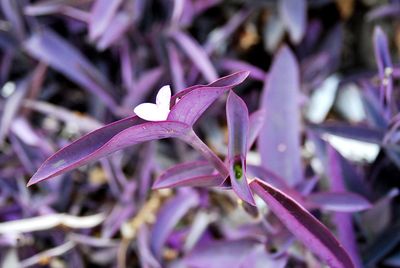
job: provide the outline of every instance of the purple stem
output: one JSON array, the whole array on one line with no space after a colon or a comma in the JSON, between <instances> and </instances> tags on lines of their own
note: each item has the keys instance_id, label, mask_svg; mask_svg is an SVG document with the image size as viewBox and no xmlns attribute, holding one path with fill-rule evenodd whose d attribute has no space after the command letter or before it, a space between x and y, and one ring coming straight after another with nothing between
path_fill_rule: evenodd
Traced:
<instances>
[{"instance_id":1,"label":"purple stem","mask_svg":"<svg viewBox=\"0 0 400 268\"><path fill-rule=\"evenodd\" d=\"M197 136L195 132L194 132L192 128L186 135L179 137L195 149L206 158L209 162L213 164L220 174L225 178L229 176L229 172L223 161Z\"/></svg>"}]
</instances>

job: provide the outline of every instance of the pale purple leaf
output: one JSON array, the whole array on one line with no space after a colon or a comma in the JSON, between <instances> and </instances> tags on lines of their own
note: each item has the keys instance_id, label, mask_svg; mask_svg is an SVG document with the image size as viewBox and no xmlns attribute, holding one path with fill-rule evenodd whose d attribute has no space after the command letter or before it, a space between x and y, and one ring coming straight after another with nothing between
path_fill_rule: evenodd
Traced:
<instances>
[{"instance_id":1,"label":"pale purple leaf","mask_svg":"<svg viewBox=\"0 0 400 268\"><path fill-rule=\"evenodd\" d=\"M181 48L191 60L195 66L199 69L207 81L210 82L217 79L218 75L213 65L208 56L204 50L197 42L197 41L190 36L183 32L179 31L172 32L172 38L178 43Z\"/></svg>"},{"instance_id":2,"label":"pale purple leaf","mask_svg":"<svg viewBox=\"0 0 400 268\"><path fill-rule=\"evenodd\" d=\"M332 211L341 212L358 212L364 210L369 209L371 206L370 202L363 197L359 195L354 193L344 192L321 192L317 193L310 194L307 198L307 200L312 207L314 207Z\"/></svg>"},{"instance_id":3,"label":"pale purple leaf","mask_svg":"<svg viewBox=\"0 0 400 268\"><path fill-rule=\"evenodd\" d=\"M160 268L161 266L153 255L151 251L149 242L150 238L149 232L147 226L143 224L139 229L138 232L137 245L138 243L138 251L140 258L141 263L143 267L149 267Z\"/></svg>"},{"instance_id":4,"label":"pale purple leaf","mask_svg":"<svg viewBox=\"0 0 400 268\"><path fill-rule=\"evenodd\" d=\"M172 78L173 86L173 91L177 93L178 92L185 88L184 71L179 54L175 46L176 45L172 43L168 43L167 42L166 47L168 53L170 72Z\"/></svg>"},{"instance_id":5,"label":"pale purple leaf","mask_svg":"<svg viewBox=\"0 0 400 268\"><path fill-rule=\"evenodd\" d=\"M202 244L194 248L192 252L188 256L184 258L184 263L189 267L200 267L217 268L221 267L240 268L247 256L253 252L255 248L256 248L262 245L258 242L254 240L248 240L214 241Z\"/></svg>"},{"instance_id":6,"label":"pale purple leaf","mask_svg":"<svg viewBox=\"0 0 400 268\"><path fill-rule=\"evenodd\" d=\"M28 89L28 80L24 80L19 82L17 86L12 82L8 82L10 86L14 86L16 88L13 94L9 96L5 103L3 111L1 115L0 130L0 145L2 145L14 118L18 113L20 109L23 99L25 96Z\"/></svg>"},{"instance_id":7,"label":"pale purple leaf","mask_svg":"<svg viewBox=\"0 0 400 268\"><path fill-rule=\"evenodd\" d=\"M7 21L11 23L12 29L12 30L18 37L21 41L25 36L25 28L23 18L20 13L19 3L18 1L10 0L1 0L1 10Z\"/></svg>"},{"instance_id":8,"label":"pale purple leaf","mask_svg":"<svg viewBox=\"0 0 400 268\"><path fill-rule=\"evenodd\" d=\"M117 10L123 1L121 0L96 0L93 5L91 12L89 27L89 37L91 40L95 40L103 34L109 26Z\"/></svg>"},{"instance_id":9,"label":"pale purple leaf","mask_svg":"<svg viewBox=\"0 0 400 268\"><path fill-rule=\"evenodd\" d=\"M275 57L267 80L264 87L261 99L261 108L266 111L265 122L260 134L258 141L258 146L261 156L262 166L269 170L282 176L292 186L301 181L303 177L300 154L300 109L299 105L300 99L300 82L298 65L294 55L288 47L283 47Z\"/></svg>"},{"instance_id":10,"label":"pale purple leaf","mask_svg":"<svg viewBox=\"0 0 400 268\"><path fill-rule=\"evenodd\" d=\"M44 162L43 164L28 182L28 186L32 185L41 181L61 174L117 151L132 145L151 140L160 139L179 136L189 131L190 127L184 123L171 121L153 122L149 122L137 124L142 121L135 116L115 122L88 134L60 150Z\"/></svg>"},{"instance_id":11,"label":"pale purple leaf","mask_svg":"<svg viewBox=\"0 0 400 268\"><path fill-rule=\"evenodd\" d=\"M178 193L175 197L166 202L157 215L157 220L153 226L151 233L151 238L150 245L154 255L159 259L161 258L162 250L169 235L175 226L188 211L190 209L197 205L199 201L197 194L191 190Z\"/></svg>"},{"instance_id":12,"label":"pale purple leaf","mask_svg":"<svg viewBox=\"0 0 400 268\"><path fill-rule=\"evenodd\" d=\"M213 174L214 168L209 162L205 161L195 161L181 164L177 164L163 172L159 178L157 179L152 188L154 189L169 188L183 186L194 186L198 187L213 186L218 186L222 184L225 178L218 174Z\"/></svg>"},{"instance_id":13,"label":"pale purple leaf","mask_svg":"<svg viewBox=\"0 0 400 268\"><path fill-rule=\"evenodd\" d=\"M383 78L386 76L391 75L392 69L393 67L392 62L390 56L388 40L386 35L382 30L380 27L376 27L373 34L374 44L375 57L377 62L378 68L381 78Z\"/></svg>"},{"instance_id":14,"label":"pale purple leaf","mask_svg":"<svg viewBox=\"0 0 400 268\"><path fill-rule=\"evenodd\" d=\"M250 77L256 80L263 81L267 78L267 73L263 70L247 62L234 59L230 59L226 58L227 59L221 59L218 64L222 66L220 67L230 72L236 72L241 70L245 70L249 71L249 77Z\"/></svg>"},{"instance_id":15,"label":"pale purple leaf","mask_svg":"<svg viewBox=\"0 0 400 268\"><path fill-rule=\"evenodd\" d=\"M280 16L288 31L290 37L293 43L299 43L302 39L305 33L307 21L307 1L303 0L279 0L278 9Z\"/></svg>"},{"instance_id":16,"label":"pale purple leaf","mask_svg":"<svg viewBox=\"0 0 400 268\"><path fill-rule=\"evenodd\" d=\"M243 200L255 206L255 202L248 185L246 174L246 166L247 142L249 131L249 117L247 107L243 100L232 91L228 95L226 110L228 129L228 160L230 179L233 189L238 196Z\"/></svg>"},{"instance_id":17,"label":"pale purple leaf","mask_svg":"<svg viewBox=\"0 0 400 268\"><path fill-rule=\"evenodd\" d=\"M264 112L263 108L252 113L249 118L249 130L248 141L247 146L249 151L251 147L255 142L257 138L258 138L262 128L265 121L265 110Z\"/></svg>"},{"instance_id":18,"label":"pale purple leaf","mask_svg":"<svg viewBox=\"0 0 400 268\"><path fill-rule=\"evenodd\" d=\"M115 101L107 91L107 90L111 88L110 83L104 77L81 53L59 36L49 30L43 30L32 35L24 44L26 51L33 57L46 63L98 97L114 111L117 110L117 105Z\"/></svg>"},{"instance_id":19,"label":"pale purple leaf","mask_svg":"<svg viewBox=\"0 0 400 268\"><path fill-rule=\"evenodd\" d=\"M190 87L180 92L171 98L172 107L167 120L169 120L182 122L192 126L208 107L220 96L225 92L244 81L248 75L248 72L238 72L219 79L207 85Z\"/></svg>"},{"instance_id":20,"label":"pale purple leaf","mask_svg":"<svg viewBox=\"0 0 400 268\"><path fill-rule=\"evenodd\" d=\"M336 239L332 233L311 214L295 201L291 198L279 190L255 178L250 184L251 189L265 201L271 210L281 221L306 247L323 261L331 267L336 268L352 268L354 266L349 256L340 243Z\"/></svg>"},{"instance_id":21,"label":"pale purple leaf","mask_svg":"<svg viewBox=\"0 0 400 268\"><path fill-rule=\"evenodd\" d=\"M99 39L98 43L97 44L97 49L101 51L106 49L110 46L112 45L120 39L126 32L129 28L131 24L132 20L130 16L131 15L126 12L121 12L117 14L116 14L112 20L110 24L106 29L103 34Z\"/></svg>"}]
</instances>

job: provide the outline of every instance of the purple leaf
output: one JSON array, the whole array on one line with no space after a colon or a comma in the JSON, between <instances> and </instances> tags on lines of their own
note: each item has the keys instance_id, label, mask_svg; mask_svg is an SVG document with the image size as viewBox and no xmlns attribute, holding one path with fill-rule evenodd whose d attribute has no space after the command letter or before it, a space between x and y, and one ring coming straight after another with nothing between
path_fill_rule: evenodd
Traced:
<instances>
[{"instance_id":1,"label":"purple leaf","mask_svg":"<svg viewBox=\"0 0 400 268\"><path fill-rule=\"evenodd\" d=\"M265 119L265 111L261 109L254 112L250 115L249 120L249 130L248 141L247 145L248 149L249 150L254 143L258 137L260 133L264 123Z\"/></svg>"},{"instance_id":2,"label":"purple leaf","mask_svg":"<svg viewBox=\"0 0 400 268\"><path fill-rule=\"evenodd\" d=\"M91 13L89 27L89 37L91 40L95 40L106 31L110 24L118 8L123 1L121 0L96 0L91 10Z\"/></svg>"},{"instance_id":3,"label":"purple leaf","mask_svg":"<svg viewBox=\"0 0 400 268\"><path fill-rule=\"evenodd\" d=\"M249 117L246 105L241 98L231 91L228 96L226 108L228 131L228 155L230 180L234 191L241 199L255 206L254 199L248 185L246 174L246 164L247 142L249 131Z\"/></svg>"},{"instance_id":4,"label":"purple leaf","mask_svg":"<svg viewBox=\"0 0 400 268\"><path fill-rule=\"evenodd\" d=\"M193 161L195 162L190 162L176 165L171 168L166 170L157 180L154 184L152 188L154 189L169 188L180 186L194 186L198 187L211 186L217 186L222 184L225 178L218 174L213 174L214 168L209 162L205 161Z\"/></svg>"},{"instance_id":5,"label":"purple leaf","mask_svg":"<svg viewBox=\"0 0 400 268\"><path fill-rule=\"evenodd\" d=\"M279 3L278 8L280 16L284 23L289 33L290 38L293 43L299 43L302 39L305 33L307 20L307 1L303 0L280 0Z\"/></svg>"},{"instance_id":6,"label":"purple leaf","mask_svg":"<svg viewBox=\"0 0 400 268\"><path fill-rule=\"evenodd\" d=\"M172 32L172 38L179 44L181 48L192 61L195 66L199 69L204 76L207 81L210 82L214 80L218 77L217 73L214 67L203 48L190 36L183 32L179 31Z\"/></svg>"},{"instance_id":7,"label":"purple leaf","mask_svg":"<svg viewBox=\"0 0 400 268\"><path fill-rule=\"evenodd\" d=\"M97 49L102 51L106 49L121 38L126 32L131 24L132 20L130 16L131 15L126 12L121 12L117 14L116 14L112 20L110 24L106 29L104 33L100 38L97 44Z\"/></svg>"},{"instance_id":8,"label":"purple leaf","mask_svg":"<svg viewBox=\"0 0 400 268\"><path fill-rule=\"evenodd\" d=\"M4 15L6 19L6 21L10 22L12 27L12 30L18 37L21 41L25 36L25 30L23 18L20 13L19 7L19 3L18 1L8 0L1 0L1 6L2 12Z\"/></svg>"},{"instance_id":9,"label":"purple leaf","mask_svg":"<svg viewBox=\"0 0 400 268\"><path fill-rule=\"evenodd\" d=\"M341 212L358 212L364 210L369 209L371 206L370 202L363 197L359 195L354 193L344 192L321 192L317 193L314 193L308 196L307 200L311 206L327 210Z\"/></svg>"},{"instance_id":10,"label":"purple leaf","mask_svg":"<svg viewBox=\"0 0 400 268\"><path fill-rule=\"evenodd\" d=\"M199 201L198 197L196 192L190 191L181 192L173 198L166 202L162 208L157 215L157 220L153 226L151 233L151 238L150 245L153 252L157 259L161 259L162 248L167 240L168 236L179 221L188 211L188 210L197 205Z\"/></svg>"},{"instance_id":11,"label":"purple leaf","mask_svg":"<svg viewBox=\"0 0 400 268\"><path fill-rule=\"evenodd\" d=\"M8 98L4 105L4 109L1 116L0 127L0 145L2 145L7 134L11 124L20 109L22 101L25 96L28 89L28 80L23 80L18 83L17 87L13 82L9 82L11 87L12 86L17 88L12 95L8 97Z\"/></svg>"},{"instance_id":12,"label":"purple leaf","mask_svg":"<svg viewBox=\"0 0 400 268\"><path fill-rule=\"evenodd\" d=\"M137 124L142 121L135 116L115 122L88 134L60 150L44 162L43 164L28 182L28 186L32 185L41 181L61 174L112 153L132 145L151 140L160 139L179 136L189 131L190 127L184 123L171 121L149 122Z\"/></svg>"},{"instance_id":13,"label":"purple leaf","mask_svg":"<svg viewBox=\"0 0 400 268\"><path fill-rule=\"evenodd\" d=\"M187 89L174 96L172 100L176 100L179 96L183 98L175 105L172 108L167 121L151 122L144 122L136 116L126 118L108 125L88 134L62 149L48 159L44 163L28 182L28 186L63 173L98 159L111 153L132 145L151 140L182 136L189 133L191 126L201 115L214 100L224 92L243 81L247 76L248 72L240 72L224 77L206 86L195 86Z\"/></svg>"},{"instance_id":14,"label":"purple leaf","mask_svg":"<svg viewBox=\"0 0 400 268\"><path fill-rule=\"evenodd\" d=\"M310 250L330 266L334 268L352 268L354 266L349 256L330 231L312 215L294 200L279 190L255 178L250 184L251 189L264 200L272 211L293 234Z\"/></svg>"},{"instance_id":15,"label":"purple leaf","mask_svg":"<svg viewBox=\"0 0 400 268\"><path fill-rule=\"evenodd\" d=\"M167 42L166 47L168 54L170 70L171 75L173 84L173 88L174 92L178 92L185 88L184 71L181 60L179 56L179 54L175 46L176 45L172 43L168 43Z\"/></svg>"},{"instance_id":16,"label":"purple leaf","mask_svg":"<svg viewBox=\"0 0 400 268\"><path fill-rule=\"evenodd\" d=\"M314 125L310 125L310 129L322 136L325 132L326 133L346 138L373 143L380 144L384 136L383 130L361 125L350 125L342 123L326 123L324 124Z\"/></svg>"},{"instance_id":17,"label":"purple leaf","mask_svg":"<svg viewBox=\"0 0 400 268\"><path fill-rule=\"evenodd\" d=\"M81 86L100 98L104 103L108 105L111 110L116 111L118 106L106 89L111 89L110 83L100 73L82 54L63 39L49 30L43 30L32 35L24 44L26 51L33 57L48 64L53 68L60 72Z\"/></svg>"},{"instance_id":18,"label":"purple leaf","mask_svg":"<svg viewBox=\"0 0 400 268\"><path fill-rule=\"evenodd\" d=\"M389 49L388 41L386 35L382 30L380 27L376 27L373 34L374 44L375 55L378 67L378 68L381 78L383 78L391 74L393 66L392 63L390 56Z\"/></svg>"},{"instance_id":19,"label":"purple leaf","mask_svg":"<svg viewBox=\"0 0 400 268\"><path fill-rule=\"evenodd\" d=\"M225 59L220 60L219 65L225 70L232 72L232 71L247 70L249 71L249 77L250 77L256 80L263 81L264 81L267 76L266 72L259 68L244 61L241 61L227 58Z\"/></svg>"},{"instance_id":20,"label":"purple leaf","mask_svg":"<svg viewBox=\"0 0 400 268\"><path fill-rule=\"evenodd\" d=\"M184 258L184 263L189 267L206 267L211 268L228 267L237 268L242 267L242 261L257 248L261 246L259 242L252 240L247 239L247 240L219 241L214 241L202 244L193 249L193 250L188 256Z\"/></svg>"},{"instance_id":21,"label":"purple leaf","mask_svg":"<svg viewBox=\"0 0 400 268\"><path fill-rule=\"evenodd\" d=\"M333 220L336 225L337 230L337 234L339 239L351 257L353 262L357 268L362 268L362 263L357 245L355 230L354 231L352 216L347 213L336 212L333 217ZM327 151L327 168L327 175L329 176L331 184L331 191L346 191L344 171L347 169L343 164L345 160L341 157L339 153L330 146L328 146ZM351 176L352 180L355 176Z\"/></svg>"},{"instance_id":22,"label":"purple leaf","mask_svg":"<svg viewBox=\"0 0 400 268\"><path fill-rule=\"evenodd\" d=\"M393 80L392 76L393 72L393 67L392 62L390 56L389 47L387 38L385 34L380 27L375 27L373 36L374 42L374 47L375 57L377 62L379 73L380 79L381 77L382 90L381 94L384 94L386 103L394 105L391 102L393 86Z\"/></svg>"},{"instance_id":23,"label":"purple leaf","mask_svg":"<svg viewBox=\"0 0 400 268\"><path fill-rule=\"evenodd\" d=\"M183 122L189 125L193 125L205 110L221 95L235 86L243 82L248 75L248 72L238 72L219 79L207 85L197 86L190 87L180 92L171 98L172 107L168 117L168 120Z\"/></svg>"},{"instance_id":24,"label":"purple leaf","mask_svg":"<svg viewBox=\"0 0 400 268\"><path fill-rule=\"evenodd\" d=\"M261 156L262 166L271 171L282 176L292 186L301 181L303 177L300 154L300 111L299 107L300 97L300 86L298 64L293 54L288 47L283 47L275 57L267 80L263 90L261 102L261 108L266 111L265 122L260 134L258 146Z\"/></svg>"}]
</instances>

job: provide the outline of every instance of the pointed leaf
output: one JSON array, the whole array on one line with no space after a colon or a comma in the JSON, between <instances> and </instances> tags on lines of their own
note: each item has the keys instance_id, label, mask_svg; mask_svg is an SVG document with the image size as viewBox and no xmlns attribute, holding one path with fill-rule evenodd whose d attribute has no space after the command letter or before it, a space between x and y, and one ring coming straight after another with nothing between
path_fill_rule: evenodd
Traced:
<instances>
[{"instance_id":1,"label":"pointed leaf","mask_svg":"<svg viewBox=\"0 0 400 268\"><path fill-rule=\"evenodd\" d=\"M115 122L86 135L55 153L54 155L48 158L28 182L28 186L49 178L56 176L100 158L117 151L132 145L151 140L160 139L179 136L187 132L190 127L184 123L168 121L156 122L148 122L137 125L141 120L134 116Z\"/></svg>"},{"instance_id":2,"label":"pointed leaf","mask_svg":"<svg viewBox=\"0 0 400 268\"><path fill-rule=\"evenodd\" d=\"M293 234L309 249L331 267L336 268L352 268L354 266L348 254L336 239L331 232L312 215L294 200L279 190L268 184L263 182L258 179L254 179L250 184L251 189L264 200L272 211Z\"/></svg>"},{"instance_id":3,"label":"pointed leaf","mask_svg":"<svg viewBox=\"0 0 400 268\"><path fill-rule=\"evenodd\" d=\"M228 137L228 156L230 180L234 191L240 198L249 203L255 205L253 197L248 185L246 174L246 165L247 143L249 128L249 117L246 105L241 98L231 91L228 96L226 109L229 139Z\"/></svg>"},{"instance_id":4,"label":"pointed leaf","mask_svg":"<svg viewBox=\"0 0 400 268\"><path fill-rule=\"evenodd\" d=\"M278 53L274 60L267 80L263 90L261 102L261 107L266 113L264 125L260 134L258 146L261 156L262 166L271 171L282 176L291 186L301 181L303 177L300 154L300 111L299 107L300 97L300 90L299 71L297 62L293 54L288 47L283 47Z\"/></svg>"},{"instance_id":5,"label":"pointed leaf","mask_svg":"<svg viewBox=\"0 0 400 268\"><path fill-rule=\"evenodd\" d=\"M181 186L194 186L198 187L213 186L218 186L222 184L225 178L218 174L212 174L215 169L209 162L205 161L193 161L195 162L190 162L176 165L171 168L167 169L157 180L153 185L153 189L169 188Z\"/></svg>"},{"instance_id":6,"label":"pointed leaf","mask_svg":"<svg viewBox=\"0 0 400 268\"><path fill-rule=\"evenodd\" d=\"M179 121L189 125L193 125L206 109L220 96L225 92L243 82L249 73L247 72L238 72L219 79L210 84L190 87L180 92L171 98L172 107L167 120Z\"/></svg>"},{"instance_id":7,"label":"pointed leaf","mask_svg":"<svg viewBox=\"0 0 400 268\"><path fill-rule=\"evenodd\" d=\"M354 193L344 192L320 192L311 194L307 197L307 201L310 202L311 206L327 210L341 212L356 212L368 209L371 207L371 203L363 197L359 195Z\"/></svg>"}]
</instances>

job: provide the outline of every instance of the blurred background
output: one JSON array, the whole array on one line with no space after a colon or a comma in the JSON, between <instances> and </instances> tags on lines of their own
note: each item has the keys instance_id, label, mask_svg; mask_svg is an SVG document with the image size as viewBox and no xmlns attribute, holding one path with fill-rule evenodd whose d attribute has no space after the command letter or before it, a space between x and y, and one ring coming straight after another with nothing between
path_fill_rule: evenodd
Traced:
<instances>
[{"instance_id":1,"label":"blurred background","mask_svg":"<svg viewBox=\"0 0 400 268\"><path fill-rule=\"evenodd\" d=\"M301 168L309 183L295 188L308 187L312 193L331 191L350 191L367 200L371 208L355 213L340 212L346 204L320 205L313 212L342 242L358 267L400 267L400 210L398 194L400 171L398 93L400 34L400 1L392 0L159 0L1 0L0 25L0 262L3 267L221 267L221 263L235 267L323 267L319 260L288 235L276 235L273 230L280 225L272 214L266 220L247 212L230 192L204 188L190 188L151 190L152 183L166 168L199 156L189 147L177 140L162 140L137 145L60 176L27 188L26 183L43 162L56 151L78 138L104 125L133 114L133 108L140 103L154 100L159 88L169 83L174 94L189 86L209 83L222 76L241 70L250 70L250 77L235 90L247 104L250 114L261 107L278 114L286 111L293 101L270 100L267 107L260 101L269 82L272 61L285 45L294 53L299 74L299 96L293 100L299 107L294 115L299 117L300 127L295 134L289 123L276 130L280 133L290 132L300 138ZM223 97L207 111L195 126L195 130L207 145L223 158L227 152L227 130ZM157 235L152 226L166 217L171 219L166 226L162 255L155 258L151 245ZM254 146L248 156L248 163L258 166L261 162L258 147ZM198 249L205 241L213 243L208 250ZM344 183L335 185L338 175ZM189 197L194 195L199 197L194 201ZM258 251L249 251L256 245Z\"/></svg>"}]
</instances>

